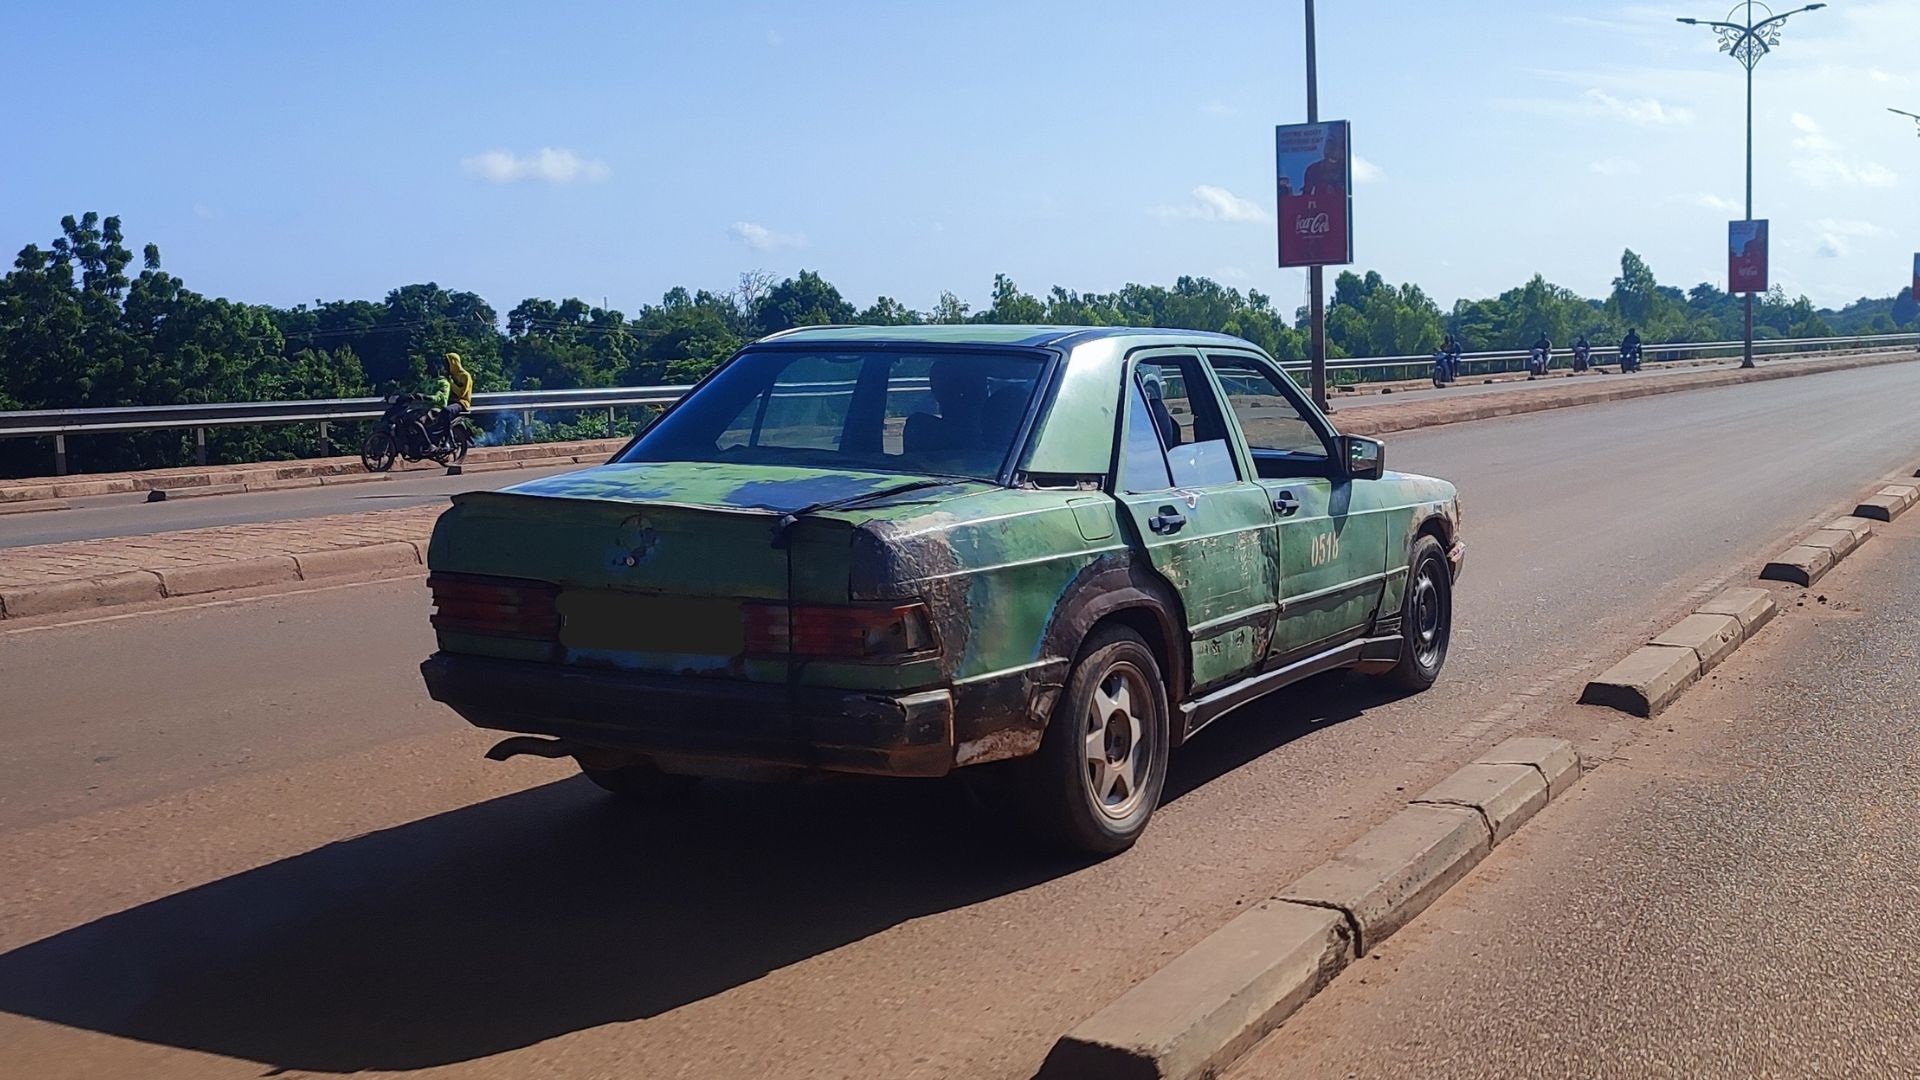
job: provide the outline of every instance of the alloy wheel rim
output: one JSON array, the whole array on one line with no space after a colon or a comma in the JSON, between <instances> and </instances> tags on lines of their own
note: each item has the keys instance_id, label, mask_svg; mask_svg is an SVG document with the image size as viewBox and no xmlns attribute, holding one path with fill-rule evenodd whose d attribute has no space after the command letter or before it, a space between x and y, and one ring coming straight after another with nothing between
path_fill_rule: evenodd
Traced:
<instances>
[{"instance_id":1,"label":"alloy wheel rim","mask_svg":"<svg viewBox=\"0 0 1920 1080\"><path fill-rule=\"evenodd\" d=\"M1086 789L1094 805L1108 818L1125 819L1134 813L1142 801L1154 752L1152 731L1143 712L1151 705L1145 675L1130 664L1118 664L1109 669L1094 689L1083 730L1084 759L1082 773Z\"/></svg>"}]
</instances>

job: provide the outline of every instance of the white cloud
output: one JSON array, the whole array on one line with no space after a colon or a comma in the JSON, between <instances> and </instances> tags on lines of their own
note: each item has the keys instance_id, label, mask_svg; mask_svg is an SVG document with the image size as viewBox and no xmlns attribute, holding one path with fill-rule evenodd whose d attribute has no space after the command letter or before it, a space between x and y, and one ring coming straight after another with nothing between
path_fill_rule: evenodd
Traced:
<instances>
[{"instance_id":1,"label":"white cloud","mask_svg":"<svg viewBox=\"0 0 1920 1080\"><path fill-rule=\"evenodd\" d=\"M1619 157L1611 157L1590 163L1589 171L1604 176L1614 177L1640 174L1644 170L1637 160Z\"/></svg>"},{"instance_id":2,"label":"white cloud","mask_svg":"<svg viewBox=\"0 0 1920 1080\"><path fill-rule=\"evenodd\" d=\"M1886 236L1892 235L1890 231L1874 223L1860 220L1827 218L1822 218L1815 223L1816 227L1825 232L1841 236L1864 237Z\"/></svg>"},{"instance_id":3,"label":"white cloud","mask_svg":"<svg viewBox=\"0 0 1920 1080\"><path fill-rule=\"evenodd\" d=\"M1250 277L1249 272L1239 266L1227 266L1216 270L1214 276L1217 281L1244 281Z\"/></svg>"},{"instance_id":4,"label":"white cloud","mask_svg":"<svg viewBox=\"0 0 1920 1080\"><path fill-rule=\"evenodd\" d=\"M1842 147L1826 135L1813 117L1795 111L1790 118L1793 126L1802 133L1792 141L1796 155L1790 163L1791 170L1802 183L1815 188L1838 186L1885 188L1894 186L1898 178L1893 171L1876 162L1851 162L1842 157Z\"/></svg>"},{"instance_id":5,"label":"white cloud","mask_svg":"<svg viewBox=\"0 0 1920 1080\"><path fill-rule=\"evenodd\" d=\"M1502 100L1498 103L1509 109L1542 115L1621 120L1641 127L1671 127L1691 124L1695 116L1691 109L1666 103L1654 97L1624 98L1596 87L1586 90L1579 98L1531 98Z\"/></svg>"},{"instance_id":6,"label":"white cloud","mask_svg":"<svg viewBox=\"0 0 1920 1080\"><path fill-rule=\"evenodd\" d=\"M766 252L786 248L797 248L805 245L806 239L803 233L789 233L773 231L757 223L741 221L732 224L729 229L730 234L737 240L756 250Z\"/></svg>"},{"instance_id":7,"label":"white cloud","mask_svg":"<svg viewBox=\"0 0 1920 1080\"><path fill-rule=\"evenodd\" d=\"M784 38L776 29L768 29L766 33L766 38L767 42L770 47L779 47L784 44Z\"/></svg>"},{"instance_id":8,"label":"white cloud","mask_svg":"<svg viewBox=\"0 0 1920 1080\"><path fill-rule=\"evenodd\" d=\"M604 181L611 176L611 168L603 161L582 158L569 149L547 147L528 155L518 155L504 150L493 150L465 158L461 162L464 171L493 183L508 183L532 180L555 184L592 183Z\"/></svg>"},{"instance_id":9,"label":"white cloud","mask_svg":"<svg viewBox=\"0 0 1920 1080\"><path fill-rule=\"evenodd\" d=\"M1151 213L1164 218L1183 218L1209 221L1265 223L1271 221L1271 215L1259 204L1236 195L1227 189L1214 185L1200 185L1192 190L1193 203L1185 206L1155 208Z\"/></svg>"},{"instance_id":10,"label":"white cloud","mask_svg":"<svg viewBox=\"0 0 1920 1080\"><path fill-rule=\"evenodd\" d=\"M195 216L202 220L215 220L219 215L210 207L203 203L195 202L192 207L192 211Z\"/></svg>"},{"instance_id":11,"label":"white cloud","mask_svg":"<svg viewBox=\"0 0 1920 1080\"><path fill-rule=\"evenodd\" d=\"M1731 214L1742 212L1742 204L1712 193L1698 193L1693 195L1684 197L1684 201L1703 208L1723 211Z\"/></svg>"},{"instance_id":12,"label":"white cloud","mask_svg":"<svg viewBox=\"0 0 1920 1080\"><path fill-rule=\"evenodd\" d=\"M1355 153L1352 160L1353 177L1356 184L1367 184L1384 182L1387 178L1383 170L1375 164Z\"/></svg>"}]
</instances>

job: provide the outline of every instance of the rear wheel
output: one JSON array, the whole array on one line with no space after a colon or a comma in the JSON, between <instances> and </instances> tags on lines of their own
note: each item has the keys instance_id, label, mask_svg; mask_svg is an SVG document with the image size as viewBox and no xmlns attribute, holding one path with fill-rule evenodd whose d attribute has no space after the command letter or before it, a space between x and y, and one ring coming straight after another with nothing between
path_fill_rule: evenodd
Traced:
<instances>
[{"instance_id":1,"label":"rear wheel","mask_svg":"<svg viewBox=\"0 0 1920 1080\"><path fill-rule=\"evenodd\" d=\"M593 783L624 801L648 805L659 805L681 802L690 796L698 784L698 777L666 773L651 761L644 759L616 766L595 766L576 759L582 773Z\"/></svg>"},{"instance_id":2,"label":"rear wheel","mask_svg":"<svg viewBox=\"0 0 1920 1080\"><path fill-rule=\"evenodd\" d=\"M456 421L452 426L449 433L452 446L452 451L446 464L458 464L463 461L470 447L472 436L472 432L463 421Z\"/></svg>"},{"instance_id":3,"label":"rear wheel","mask_svg":"<svg viewBox=\"0 0 1920 1080\"><path fill-rule=\"evenodd\" d=\"M375 473L384 472L391 468L398 454L398 447L394 436L390 429L382 426L370 433L364 441L361 451L361 459L364 467L367 471Z\"/></svg>"},{"instance_id":4,"label":"rear wheel","mask_svg":"<svg viewBox=\"0 0 1920 1080\"><path fill-rule=\"evenodd\" d=\"M1445 663L1451 635L1451 570L1439 541L1431 536L1421 536L1414 545L1401 618L1402 650L1399 662L1384 678L1402 688L1418 692L1431 688Z\"/></svg>"},{"instance_id":5,"label":"rear wheel","mask_svg":"<svg viewBox=\"0 0 1920 1080\"><path fill-rule=\"evenodd\" d=\"M1170 753L1170 710L1162 673L1152 651L1137 633L1122 626L1110 626L1097 631L1085 645L1054 710L1039 754L1023 762L1020 793L1027 824L1049 842L1086 853L1108 856L1128 849L1145 829L1164 789Z\"/></svg>"}]
</instances>

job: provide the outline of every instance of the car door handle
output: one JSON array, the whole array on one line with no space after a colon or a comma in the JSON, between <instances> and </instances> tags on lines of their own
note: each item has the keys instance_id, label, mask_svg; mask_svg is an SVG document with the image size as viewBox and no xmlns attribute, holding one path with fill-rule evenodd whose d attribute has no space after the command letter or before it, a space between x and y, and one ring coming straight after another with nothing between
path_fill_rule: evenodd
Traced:
<instances>
[{"instance_id":1,"label":"car door handle","mask_svg":"<svg viewBox=\"0 0 1920 1080\"><path fill-rule=\"evenodd\" d=\"M1301 506L1300 502L1292 496L1290 492L1282 492L1274 497L1272 505L1274 510L1284 517L1291 516L1299 510Z\"/></svg>"},{"instance_id":2,"label":"car door handle","mask_svg":"<svg viewBox=\"0 0 1920 1080\"><path fill-rule=\"evenodd\" d=\"M1151 531L1160 535L1170 535L1177 532L1185 526L1187 519L1176 507L1164 506L1148 522Z\"/></svg>"}]
</instances>

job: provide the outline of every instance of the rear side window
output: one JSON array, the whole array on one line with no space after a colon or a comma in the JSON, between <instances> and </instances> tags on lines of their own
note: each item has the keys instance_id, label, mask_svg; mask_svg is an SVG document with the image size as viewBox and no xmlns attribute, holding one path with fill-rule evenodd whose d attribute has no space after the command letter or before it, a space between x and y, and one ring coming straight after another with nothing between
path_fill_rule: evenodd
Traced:
<instances>
[{"instance_id":1,"label":"rear side window","mask_svg":"<svg viewBox=\"0 0 1920 1080\"><path fill-rule=\"evenodd\" d=\"M903 347L842 352L766 348L743 353L645 434L619 460L632 462L687 461L794 466L956 476L996 479L1012 452L1048 361L1044 354L1007 351L932 352Z\"/></svg>"},{"instance_id":2,"label":"rear side window","mask_svg":"<svg viewBox=\"0 0 1920 1080\"><path fill-rule=\"evenodd\" d=\"M1233 483L1239 479L1225 421L1196 355L1185 354L1176 356L1157 356L1134 365L1134 390L1142 394L1151 429L1158 436L1173 486L1187 488Z\"/></svg>"}]
</instances>

